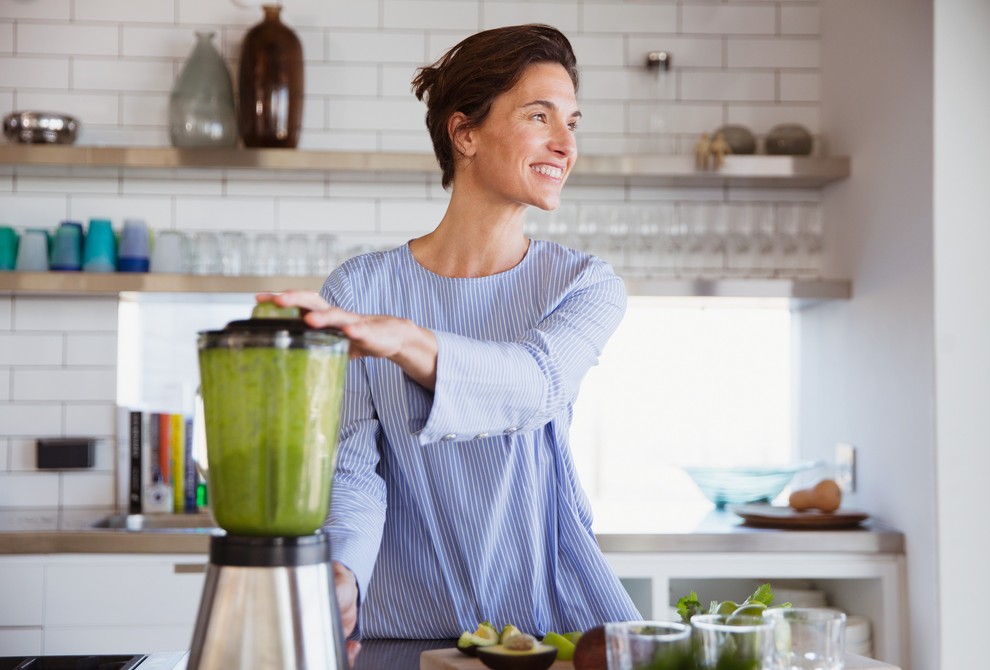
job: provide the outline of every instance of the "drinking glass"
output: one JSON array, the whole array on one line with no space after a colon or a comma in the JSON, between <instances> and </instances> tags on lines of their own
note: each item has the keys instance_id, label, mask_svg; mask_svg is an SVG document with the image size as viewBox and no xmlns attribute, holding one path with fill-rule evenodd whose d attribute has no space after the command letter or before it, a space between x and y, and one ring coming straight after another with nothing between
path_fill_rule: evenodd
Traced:
<instances>
[{"instance_id":1,"label":"drinking glass","mask_svg":"<svg viewBox=\"0 0 990 670\"><path fill-rule=\"evenodd\" d=\"M221 271L222 275L234 276L244 274L246 269L248 252L248 240L244 233L236 231L223 232L220 237L220 251Z\"/></svg>"},{"instance_id":2,"label":"drinking glass","mask_svg":"<svg viewBox=\"0 0 990 670\"><path fill-rule=\"evenodd\" d=\"M17 232L11 226L0 226L0 271L14 270L16 266L18 243L19 238Z\"/></svg>"},{"instance_id":3,"label":"drinking glass","mask_svg":"<svg viewBox=\"0 0 990 670\"><path fill-rule=\"evenodd\" d=\"M47 230L34 228L25 231L19 242L16 266L17 271L47 271L49 267L49 238Z\"/></svg>"},{"instance_id":4,"label":"drinking glass","mask_svg":"<svg viewBox=\"0 0 990 670\"><path fill-rule=\"evenodd\" d=\"M629 235L626 253L626 260L627 266L632 274L642 277L648 277L655 273L656 266L660 259L660 249L662 242L660 222L657 209L651 205L630 207L629 216L632 228Z\"/></svg>"},{"instance_id":5,"label":"drinking glass","mask_svg":"<svg viewBox=\"0 0 990 670\"><path fill-rule=\"evenodd\" d=\"M159 233L156 237L153 247L150 262L150 271L158 273L180 273L186 270L184 260L187 249L185 249L185 236L179 231L166 230Z\"/></svg>"},{"instance_id":6,"label":"drinking glass","mask_svg":"<svg viewBox=\"0 0 990 670\"><path fill-rule=\"evenodd\" d=\"M309 260L310 264L311 272L319 276L326 276L337 266L338 246L338 241L335 235L322 233L315 236L314 244L310 247L310 256Z\"/></svg>"},{"instance_id":7,"label":"drinking glass","mask_svg":"<svg viewBox=\"0 0 990 670\"><path fill-rule=\"evenodd\" d=\"M221 274L222 266L219 235L212 232L197 232L194 237L194 252L193 273L200 275L212 275Z\"/></svg>"},{"instance_id":8,"label":"drinking glass","mask_svg":"<svg viewBox=\"0 0 990 670\"><path fill-rule=\"evenodd\" d=\"M799 207L793 204L778 204L775 213L775 243L777 259L776 263L778 271L790 276L797 275L801 265L799 241Z\"/></svg>"},{"instance_id":9,"label":"drinking glass","mask_svg":"<svg viewBox=\"0 0 990 670\"><path fill-rule=\"evenodd\" d=\"M694 630L695 646L695 659L698 670L762 670L769 666L772 655L775 622L755 616L751 617L730 615L707 614L693 616L690 623Z\"/></svg>"},{"instance_id":10,"label":"drinking glass","mask_svg":"<svg viewBox=\"0 0 990 670\"><path fill-rule=\"evenodd\" d=\"M55 236L51 253L50 268L57 271L80 271L82 267L82 227L80 223L74 222L63 222L56 230Z\"/></svg>"},{"instance_id":11,"label":"drinking glass","mask_svg":"<svg viewBox=\"0 0 990 670\"><path fill-rule=\"evenodd\" d=\"M679 670L685 666L691 653L691 627L685 624L665 621L633 621L605 623L606 657L609 670Z\"/></svg>"},{"instance_id":12,"label":"drinking glass","mask_svg":"<svg viewBox=\"0 0 990 670\"><path fill-rule=\"evenodd\" d=\"M140 219L125 219L121 235L117 261L117 270L124 272L148 272L150 265L149 254L150 250L149 233L146 222Z\"/></svg>"},{"instance_id":13,"label":"drinking glass","mask_svg":"<svg viewBox=\"0 0 990 670\"><path fill-rule=\"evenodd\" d=\"M604 207L588 205L581 208L572 231L572 243L580 250L601 255L600 236L604 235L609 213Z\"/></svg>"},{"instance_id":14,"label":"drinking glass","mask_svg":"<svg viewBox=\"0 0 990 670\"><path fill-rule=\"evenodd\" d=\"M281 270L281 242L277 235L270 233L262 233L255 236L252 258L252 270L255 275L264 276L270 276L278 274Z\"/></svg>"},{"instance_id":15,"label":"drinking glass","mask_svg":"<svg viewBox=\"0 0 990 670\"><path fill-rule=\"evenodd\" d=\"M842 611L824 608L801 608L784 607L765 610L764 619L774 625L772 660L770 670L842 670L844 666L844 636L846 616Z\"/></svg>"},{"instance_id":16,"label":"drinking glass","mask_svg":"<svg viewBox=\"0 0 990 670\"><path fill-rule=\"evenodd\" d=\"M309 266L310 244L308 236L304 234L293 233L286 236L282 252L283 264L283 268L286 275L293 276L304 276L309 274Z\"/></svg>"},{"instance_id":17,"label":"drinking glass","mask_svg":"<svg viewBox=\"0 0 990 670\"><path fill-rule=\"evenodd\" d=\"M117 257L116 246L116 240L111 221L107 219L94 219L89 220L88 230L84 241L82 270L90 272L112 272L116 270Z\"/></svg>"},{"instance_id":18,"label":"drinking glass","mask_svg":"<svg viewBox=\"0 0 990 670\"><path fill-rule=\"evenodd\" d=\"M696 276L704 274L706 270L710 270L717 263L713 260L712 227L711 223L712 209L710 203L700 202L682 202L678 207L679 232L683 240L683 245L680 257L679 267L681 274L689 276ZM721 268L720 255L717 264Z\"/></svg>"}]
</instances>

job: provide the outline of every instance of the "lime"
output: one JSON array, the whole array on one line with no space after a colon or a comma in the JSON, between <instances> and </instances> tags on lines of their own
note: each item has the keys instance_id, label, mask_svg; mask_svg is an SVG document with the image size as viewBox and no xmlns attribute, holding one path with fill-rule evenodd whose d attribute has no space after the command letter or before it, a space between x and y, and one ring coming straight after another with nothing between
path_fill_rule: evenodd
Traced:
<instances>
[{"instance_id":1,"label":"lime","mask_svg":"<svg viewBox=\"0 0 990 670\"><path fill-rule=\"evenodd\" d=\"M571 631L564 634L562 636L571 642L576 645L582 634L582 631Z\"/></svg>"},{"instance_id":2,"label":"lime","mask_svg":"<svg viewBox=\"0 0 990 670\"><path fill-rule=\"evenodd\" d=\"M734 613L739 607L739 606L736 602L729 600L720 603L714 613L721 615L730 615Z\"/></svg>"},{"instance_id":3,"label":"lime","mask_svg":"<svg viewBox=\"0 0 990 670\"><path fill-rule=\"evenodd\" d=\"M766 605L762 603L752 603L752 602L743 605L734 610L731 614L734 616L752 616L761 617L766 607Z\"/></svg>"},{"instance_id":4,"label":"lime","mask_svg":"<svg viewBox=\"0 0 990 670\"><path fill-rule=\"evenodd\" d=\"M541 643L557 648L557 659L565 661L569 661L573 659L575 648L575 644L562 635L552 631L544 636Z\"/></svg>"},{"instance_id":5,"label":"lime","mask_svg":"<svg viewBox=\"0 0 990 670\"><path fill-rule=\"evenodd\" d=\"M251 318L268 318L289 319L300 318L300 311L298 307L281 307L270 301L258 302L254 307L251 314Z\"/></svg>"}]
</instances>

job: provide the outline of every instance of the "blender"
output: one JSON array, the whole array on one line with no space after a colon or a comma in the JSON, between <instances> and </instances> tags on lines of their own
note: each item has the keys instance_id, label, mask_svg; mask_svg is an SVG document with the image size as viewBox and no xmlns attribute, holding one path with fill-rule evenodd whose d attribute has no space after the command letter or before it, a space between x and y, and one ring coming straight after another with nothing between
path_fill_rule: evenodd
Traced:
<instances>
[{"instance_id":1,"label":"blender","mask_svg":"<svg viewBox=\"0 0 990 670\"><path fill-rule=\"evenodd\" d=\"M208 464L207 479L211 510L218 526L226 532L211 537L209 563L188 660L189 670L282 668L286 669L335 670L348 668L330 561L330 543L321 528L327 517L335 459L349 342L338 331L309 328L295 311L290 317L270 303L259 303L250 319L231 322L223 330L199 332L198 345Z\"/></svg>"}]
</instances>

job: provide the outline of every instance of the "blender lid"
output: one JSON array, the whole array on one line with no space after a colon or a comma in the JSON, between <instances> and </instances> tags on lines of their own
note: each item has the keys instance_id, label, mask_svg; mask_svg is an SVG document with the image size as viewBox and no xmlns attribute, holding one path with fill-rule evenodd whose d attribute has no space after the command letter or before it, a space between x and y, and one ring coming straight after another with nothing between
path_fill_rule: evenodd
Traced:
<instances>
[{"instance_id":1,"label":"blender lid","mask_svg":"<svg viewBox=\"0 0 990 670\"><path fill-rule=\"evenodd\" d=\"M221 330L203 331L207 335L229 334L233 332L262 333L287 332L291 334L304 333L324 333L344 338L346 337L340 330L333 328L312 328L301 318L252 318L243 320L237 320L230 322Z\"/></svg>"}]
</instances>

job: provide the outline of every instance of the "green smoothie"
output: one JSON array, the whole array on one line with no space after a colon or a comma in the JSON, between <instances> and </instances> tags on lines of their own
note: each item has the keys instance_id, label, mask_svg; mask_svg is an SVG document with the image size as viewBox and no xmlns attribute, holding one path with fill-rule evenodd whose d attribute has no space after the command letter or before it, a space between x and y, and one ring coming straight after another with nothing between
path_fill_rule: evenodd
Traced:
<instances>
[{"instance_id":1,"label":"green smoothie","mask_svg":"<svg viewBox=\"0 0 990 670\"><path fill-rule=\"evenodd\" d=\"M306 348L230 345L200 346L199 359L207 441L208 481L211 509L219 526L234 535L299 536L313 533L322 526L327 516L337 447L341 405L347 361L347 348L344 340L327 336L325 345L307 343Z\"/></svg>"}]
</instances>

